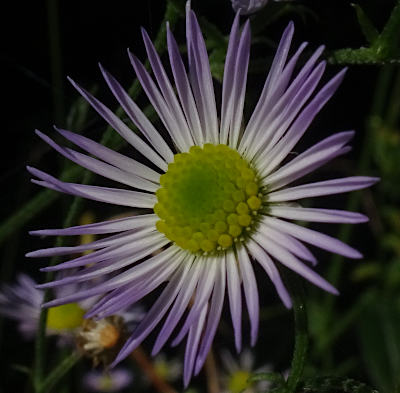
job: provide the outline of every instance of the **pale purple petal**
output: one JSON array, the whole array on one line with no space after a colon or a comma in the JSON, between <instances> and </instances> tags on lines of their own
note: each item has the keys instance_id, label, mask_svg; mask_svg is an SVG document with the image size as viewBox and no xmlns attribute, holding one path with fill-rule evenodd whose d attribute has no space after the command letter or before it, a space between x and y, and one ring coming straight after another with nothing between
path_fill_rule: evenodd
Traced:
<instances>
[{"instance_id":1,"label":"pale purple petal","mask_svg":"<svg viewBox=\"0 0 400 393\"><path fill-rule=\"evenodd\" d=\"M188 273L194 257L190 256L186 261L184 260L179 268L171 279L169 283L138 326L130 338L128 339L114 363L116 364L120 361L127 355L139 346L141 343L159 322L168 310L170 306L175 299Z\"/></svg>"},{"instance_id":2,"label":"pale purple petal","mask_svg":"<svg viewBox=\"0 0 400 393\"><path fill-rule=\"evenodd\" d=\"M172 343L172 347L178 345L182 340L188 331L190 327L197 319L203 307L208 301L211 295L212 290L215 284L217 273L219 258L217 257L211 257L207 258L202 258L203 266L204 266L198 281L198 284L196 290L196 296L193 304L183 326L178 334Z\"/></svg>"},{"instance_id":3,"label":"pale purple petal","mask_svg":"<svg viewBox=\"0 0 400 393\"><path fill-rule=\"evenodd\" d=\"M92 106L122 137L145 157L165 172L167 169L167 163L152 149L141 139L121 120L108 108L106 107L98 100L87 91L81 87L71 79L69 77L69 80L78 91Z\"/></svg>"},{"instance_id":4,"label":"pale purple petal","mask_svg":"<svg viewBox=\"0 0 400 393\"><path fill-rule=\"evenodd\" d=\"M179 125L174 118L164 99L142 63L129 50L128 52L131 63L142 86L151 103L156 110L159 116L179 151L185 152L189 150L190 145L188 132L182 133L179 127Z\"/></svg>"},{"instance_id":5,"label":"pale purple petal","mask_svg":"<svg viewBox=\"0 0 400 393\"><path fill-rule=\"evenodd\" d=\"M134 174L126 172L113 166L68 148L64 148L58 145L51 139L39 131L35 131L38 136L66 158L91 171L95 173L120 183L142 190L154 192L159 188L159 185Z\"/></svg>"},{"instance_id":6,"label":"pale purple petal","mask_svg":"<svg viewBox=\"0 0 400 393\"><path fill-rule=\"evenodd\" d=\"M279 205L271 205L269 209L269 214L273 216L294 220L314 222L339 223L345 223L356 224L366 222L368 221L368 217L360 213L340 210L329 209L311 208L295 207Z\"/></svg>"},{"instance_id":7,"label":"pale purple petal","mask_svg":"<svg viewBox=\"0 0 400 393\"><path fill-rule=\"evenodd\" d=\"M159 56L146 31L142 27L142 34L148 56L148 58L159 86L162 94L166 103L169 107L171 113L179 127L180 131L186 142L190 147L194 142L191 136L191 133L175 93L163 66Z\"/></svg>"},{"instance_id":8,"label":"pale purple petal","mask_svg":"<svg viewBox=\"0 0 400 393\"><path fill-rule=\"evenodd\" d=\"M304 264L286 249L282 247L276 243L271 239L264 237L260 243L267 252L281 263L286 266L290 269L302 276L315 285L325 290L326 291L337 295L338 291L333 286L320 276Z\"/></svg>"},{"instance_id":9,"label":"pale purple petal","mask_svg":"<svg viewBox=\"0 0 400 393\"><path fill-rule=\"evenodd\" d=\"M153 208L157 200L154 194L140 192L114 188L93 186L63 182L37 169L31 167L27 167L28 171L33 175L44 181L44 187L48 184L53 185L66 193L90 199L112 204L131 207Z\"/></svg>"},{"instance_id":10,"label":"pale purple petal","mask_svg":"<svg viewBox=\"0 0 400 393\"><path fill-rule=\"evenodd\" d=\"M187 388L191 378L199 344L208 309L208 304L205 304L199 315L199 317L196 323L192 325L189 331L188 337L185 350L184 365L184 387Z\"/></svg>"},{"instance_id":11,"label":"pale purple petal","mask_svg":"<svg viewBox=\"0 0 400 393\"><path fill-rule=\"evenodd\" d=\"M64 137L72 142L84 150L96 156L102 160L123 170L151 181L158 185L159 185L159 180L160 174L147 166L133 159L112 150L83 136L73 133L73 132L54 127L56 131L60 133Z\"/></svg>"},{"instance_id":12,"label":"pale purple petal","mask_svg":"<svg viewBox=\"0 0 400 393\"><path fill-rule=\"evenodd\" d=\"M261 244L264 242L264 238L258 236L254 238L258 243L250 241L248 245L249 250L253 257L264 269L270 278L276 289L279 296L284 304L287 308L291 308L292 304L290 296L281 279L279 272L276 267L272 260L267 253L263 250L259 244Z\"/></svg>"},{"instance_id":13,"label":"pale purple petal","mask_svg":"<svg viewBox=\"0 0 400 393\"><path fill-rule=\"evenodd\" d=\"M290 47L294 31L294 24L290 22L284 32L281 39L270 70L258 102L246 127L245 134L252 134L254 129L258 129L263 119L261 115L264 111L265 107L270 105L270 95L274 92L274 88L284 67Z\"/></svg>"},{"instance_id":14,"label":"pale purple petal","mask_svg":"<svg viewBox=\"0 0 400 393\"><path fill-rule=\"evenodd\" d=\"M198 110L200 121L205 133L206 142L214 143L218 143L218 124L214 90L206 47L195 15L190 9L190 3L186 8L186 24L187 42L189 66L189 75L191 84Z\"/></svg>"},{"instance_id":15,"label":"pale purple petal","mask_svg":"<svg viewBox=\"0 0 400 393\"><path fill-rule=\"evenodd\" d=\"M63 304L74 302L112 290L130 282L139 280L144 276L153 270L159 268L164 265L169 266L169 265L174 265L173 260L174 254L175 256L181 251L173 246L149 259L145 262L133 267L102 283L85 290L81 291L69 296L67 296L61 299L56 299L43 305L46 307L51 307Z\"/></svg>"},{"instance_id":16,"label":"pale purple petal","mask_svg":"<svg viewBox=\"0 0 400 393\"><path fill-rule=\"evenodd\" d=\"M202 145L205 137L201 126L198 112L184 64L180 55L178 46L170 30L168 22L167 25L167 36L168 50L171 67L178 94L180 99L180 103L186 116L187 122L190 127L193 139L197 145Z\"/></svg>"},{"instance_id":17,"label":"pale purple petal","mask_svg":"<svg viewBox=\"0 0 400 393\"><path fill-rule=\"evenodd\" d=\"M243 281L243 285L247 308L249 314L251 331L250 332L251 341L251 345L254 346L257 338L258 333L259 317L259 305L258 292L257 285L253 269L247 251L243 246L238 249L238 261L240 269L240 273Z\"/></svg>"},{"instance_id":18,"label":"pale purple petal","mask_svg":"<svg viewBox=\"0 0 400 393\"><path fill-rule=\"evenodd\" d=\"M31 257L40 257L71 254L78 253L88 250L94 250L102 248L107 247L118 245L119 246L123 244L130 243L135 240L139 240L150 232L155 232L155 226L149 225L139 230L135 230L125 231L125 232L88 243L77 246L70 246L54 247L46 249L39 250L26 254L26 256ZM85 256L89 257L90 255Z\"/></svg>"},{"instance_id":19,"label":"pale purple petal","mask_svg":"<svg viewBox=\"0 0 400 393\"><path fill-rule=\"evenodd\" d=\"M284 189L268 194L268 202L284 202L306 198L343 193L366 188L378 182L380 178L357 176L351 177L330 180L307 184L299 186Z\"/></svg>"},{"instance_id":20,"label":"pale purple petal","mask_svg":"<svg viewBox=\"0 0 400 393\"><path fill-rule=\"evenodd\" d=\"M233 327L234 328L235 344L237 352L240 352L241 348L242 336L241 322L242 314L242 307L241 284L236 259L233 253L227 253L226 257L227 277L227 283L230 309Z\"/></svg>"},{"instance_id":21,"label":"pale purple petal","mask_svg":"<svg viewBox=\"0 0 400 393\"><path fill-rule=\"evenodd\" d=\"M173 161L173 153L167 144L145 115L122 87L117 80L100 65L101 71L109 87L118 101L129 117L136 126L142 133L155 149L168 163Z\"/></svg>"},{"instance_id":22,"label":"pale purple petal","mask_svg":"<svg viewBox=\"0 0 400 393\"><path fill-rule=\"evenodd\" d=\"M349 131L336 134L327 138L313 146L270 175L265 178L264 181L268 185L268 189L271 191L278 189L302 177L318 168L334 158L349 151L350 147L343 147L354 135L354 131Z\"/></svg>"},{"instance_id":23,"label":"pale purple petal","mask_svg":"<svg viewBox=\"0 0 400 393\"><path fill-rule=\"evenodd\" d=\"M233 108L232 89L234 77L234 70L236 61L240 35L239 34L239 14L237 14L232 25L228 44L227 53L225 61L223 78L222 89L221 119L219 141L223 144L227 144L229 131L233 113Z\"/></svg>"},{"instance_id":24,"label":"pale purple petal","mask_svg":"<svg viewBox=\"0 0 400 393\"><path fill-rule=\"evenodd\" d=\"M197 257L192 266L189 274L179 289L180 291L170 312L162 328L159 333L154 345L152 352L153 357L159 352L166 342L182 317L183 314L188 307L194 293L195 288L198 282L202 267L202 260Z\"/></svg>"},{"instance_id":25,"label":"pale purple petal","mask_svg":"<svg viewBox=\"0 0 400 393\"><path fill-rule=\"evenodd\" d=\"M220 258L219 262L219 266L211 300L209 311L207 318L207 322L202 339L195 365L194 375L198 374L206 359L216 332L220 319L225 296L226 278L226 273L225 258Z\"/></svg>"},{"instance_id":26,"label":"pale purple petal","mask_svg":"<svg viewBox=\"0 0 400 393\"><path fill-rule=\"evenodd\" d=\"M242 15L247 15L255 12L259 10L265 6L268 2L268 0L231 0L232 2L232 7L235 12L239 12Z\"/></svg>"},{"instance_id":27,"label":"pale purple petal","mask_svg":"<svg viewBox=\"0 0 400 393\"><path fill-rule=\"evenodd\" d=\"M362 258L362 256L358 251L339 240L308 228L304 227L278 219L270 217L265 217L263 221L280 231L288 234L300 240L326 250L346 257L355 259Z\"/></svg>"},{"instance_id":28,"label":"pale purple petal","mask_svg":"<svg viewBox=\"0 0 400 393\"><path fill-rule=\"evenodd\" d=\"M138 215L107 221L59 229L47 229L31 231L28 234L42 236L60 236L90 234L105 234L109 233L122 232L149 226L154 225L160 219L154 214L144 214L142 215Z\"/></svg>"},{"instance_id":29,"label":"pale purple petal","mask_svg":"<svg viewBox=\"0 0 400 393\"><path fill-rule=\"evenodd\" d=\"M322 76L326 66L326 62L321 62L315 67L307 78L300 86L298 90L294 89L295 85L288 90L278 103L263 120L255 136L257 143L253 143L249 146L247 155L252 156L257 156L256 164L260 171L264 171L266 157L268 157L268 163L274 157L276 146L284 134L289 132L293 124L302 114L303 106L309 99L315 90ZM267 132L263 132L266 128ZM284 107L282 103L286 104Z\"/></svg>"},{"instance_id":30,"label":"pale purple petal","mask_svg":"<svg viewBox=\"0 0 400 393\"><path fill-rule=\"evenodd\" d=\"M296 144L303 135L314 118L334 93L340 84L344 76L346 69L343 69L324 86L316 95L307 106L303 109L301 113L296 119L285 134L270 152L268 165L263 170L263 175L264 175L270 172L279 165Z\"/></svg>"},{"instance_id":31,"label":"pale purple petal","mask_svg":"<svg viewBox=\"0 0 400 393\"><path fill-rule=\"evenodd\" d=\"M261 237L264 233L266 234L277 243L285 247L292 253L296 256L310 262L315 265L317 261L311 252L299 241L293 237L284 232L279 231L275 228L269 225L265 222L260 222L260 228L258 233Z\"/></svg>"}]
</instances>

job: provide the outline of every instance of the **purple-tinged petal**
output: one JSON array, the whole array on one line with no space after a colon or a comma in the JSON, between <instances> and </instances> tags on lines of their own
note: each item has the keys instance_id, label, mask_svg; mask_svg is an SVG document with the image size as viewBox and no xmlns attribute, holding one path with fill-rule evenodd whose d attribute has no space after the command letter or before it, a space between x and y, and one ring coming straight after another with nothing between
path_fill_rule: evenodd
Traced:
<instances>
[{"instance_id":1,"label":"purple-tinged petal","mask_svg":"<svg viewBox=\"0 0 400 393\"><path fill-rule=\"evenodd\" d=\"M307 43L303 43L288 63L278 81L269 101L262 108L263 113L261 114L262 122L257 129L250 130L247 134L248 140L243 145L240 151L242 152L246 149L251 150L260 146L254 146L254 142L263 135L264 145L260 151L269 150L275 145L290 124L291 121L301 108L300 102L304 95L308 96L313 92L309 89L306 89L305 82L310 79L310 75L315 72L314 66L323 51L323 47L317 49L294 79L288 86L295 65L301 53L307 45ZM271 127L272 123L274 123L274 127Z\"/></svg>"},{"instance_id":2,"label":"purple-tinged petal","mask_svg":"<svg viewBox=\"0 0 400 393\"><path fill-rule=\"evenodd\" d=\"M178 292L187 276L194 257L190 256L186 261L184 260L171 279L169 283L143 319L137 327L132 335L124 345L114 363L115 365L119 362L128 354L138 347L141 343L155 327L159 322L168 310L170 306L177 296Z\"/></svg>"},{"instance_id":3,"label":"purple-tinged petal","mask_svg":"<svg viewBox=\"0 0 400 393\"><path fill-rule=\"evenodd\" d=\"M253 269L247 251L243 246L238 249L238 261L240 269L240 273L243 281L243 285L246 303L249 315L251 331L250 332L251 341L251 345L254 346L257 338L258 333L259 317L259 302L257 285Z\"/></svg>"},{"instance_id":4,"label":"purple-tinged petal","mask_svg":"<svg viewBox=\"0 0 400 393\"><path fill-rule=\"evenodd\" d=\"M162 328L159 333L154 345L152 352L153 357L159 352L166 342L180 320L183 314L188 307L194 293L195 288L198 282L200 274L202 270L202 260L199 258L196 259L191 267L190 274L186 278L181 287L178 295L173 306L170 311L168 316Z\"/></svg>"},{"instance_id":5,"label":"purple-tinged petal","mask_svg":"<svg viewBox=\"0 0 400 393\"><path fill-rule=\"evenodd\" d=\"M278 189L302 177L318 168L339 155L346 153L351 148L347 147L343 147L354 135L354 131L350 131L346 132L342 132L331 136L323 140L305 151L264 179L264 183L268 184L268 189L271 191Z\"/></svg>"},{"instance_id":6,"label":"purple-tinged petal","mask_svg":"<svg viewBox=\"0 0 400 393\"><path fill-rule=\"evenodd\" d=\"M138 58L129 51L128 52L131 63L144 90L151 103L156 110L161 120L168 131L174 143L181 152L185 152L189 150L190 146L190 135L184 135L179 128L179 125L174 118L164 99L142 63L138 59Z\"/></svg>"},{"instance_id":7,"label":"purple-tinged petal","mask_svg":"<svg viewBox=\"0 0 400 393\"><path fill-rule=\"evenodd\" d=\"M380 178L358 176L350 177L330 180L306 184L277 191L268 194L268 202L283 202L301 199L311 197L315 197L319 196L337 194L366 188L378 182Z\"/></svg>"},{"instance_id":8,"label":"purple-tinged petal","mask_svg":"<svg viewBox=\"0 0 400 393\"><path fill-rule=\"evenodd\" d=\"M290 22L284 32L281 39L272 64L267 78L257 104L249 121L246 128L245 133L251 133L251 130L258 129L263 119L261 115L263 114L263 107L269 104L270 95L273 94L275 86L284 67L290 47L294 31L294 26L293 22Z\"/></svg>"},{"instance_id":9,"label":"purple-tinged petal","mask_svg":"<svg viewBox=\"0 0 400 393\"><path fill-rule=\"evenodd\" d=\"M248 246L249 250L253 257L264 269L270 278L276 289L279 296L284 304L287 308L291 308L292 304L290 296L282 281L278 270L272 260L269 256L262 248L259 244L263 244L264 238L260 237L255 238L257 243L253 241L249 242Z\"/></svg>"},{"instance_id":10,"label":"purple-tinged petal","mask_svg":"<svg viewBox=\"0 0 400 393\"><path fill-rule=\"evenodd\" d=\"M71 79L68 78L71 83L78 91L103 118L130 144L144 156L150 160L154 164L164 171L167 171L167 163L152 149L141 139L121 120L109 109L87 91L81 87Z\"/></svg>"},{"instance_id":11,"label":"purple-tinged petal","mask_svg":"<svg viewBox=\"0 0 400 393\"><path fill-rule=\"evenodd\" d=\"M187 42L189 66L189 76L197 106L201 124L205 132L206 142L214 143L218 143L218 124L215 97L212 79L206 46L203 38L195 15L190 9L190 5L186 6L186 24Z\"/></svg>"},{"instance_id":12,"label":"purple-tinged petal","mask_svg":"<svg viewBox=\"0 0 400 393\"><path fill-rule=\"evenodd\" d=\"M125 172L120 169L91 157L85 155L68 148L64 148L55 143L53 140L37 130L35 131L38 136L66 158L95 173L120 183L142 190L154 192L159 188L159 185L131 173Z\"/></svg>"},{"instance_id":13,"label":"purple-tinged petal","mask_svg":"<svg viewBox=\"0 0 400 393\"><path fill-rule=\"evenodd\" d=\"M260 129L256 136L259 140L258 144L252 144L248 150L248 154L253 156L257 154L257 158L256 165L260 166L260 171L264 170L266 165L265 160L268 156L268 163L273 158L278 145L281 138L285 136L290 130L295 121L302 116L302 111L304 106L314 92L325 70L326 62L320 62L312 71L301 85L298 90L293 89L289 89L285 96L287 103L281 110L281 105L276 105L271 112L268 119L264 119ZM268 131L264 133L261 131L266 127Z\"/></svg>"},{"instance_id":14,"label":"purple-tinged petal","mask_svg":"<svg viewBox=\"0 0 400 393\"><path fill-rule=\"evenodd\" d=\"M277 230L273 227L262 221L258 233L261 237L264 233L266 234L277 243L286 248L293 254L298 257L310 262L311 262L314 266L317 262L313 254L299 241L286 233Z\"/></svg>"},{"instance_id":15,"label":"purple-tinged petal","mask_svg":"<svg viewBox=\"0 0 400 393\"><path fill-rule=\"evenodd\" d=\"M134 268L132 269L131 279L125 291L116 296L111 297L108 301L95 306L90 312L89 314L97 317L98 318L104 318L117 313L138 301L151 292L163 283L170 280L174 273L181 265L187 254L179 251L175 258L167 263L149 268L144 268L140 274L135 275Z\"/></svg>"},{"instance_id":16,"label":"purple-tinged petal","mask_svg":"<svg viewBox=\"0 0 400 393\"><path fill-rule=\"evenodd\" d=\"M101 222L59 229L47 229L30 231L29 235L46 236L64 236L88 234L103 234L119 232L123 232L149 226L154 225L159 218L154 214L144 214L124 218Z\"/></svg>"},{"instance_id":17,"label":"purple-tinged petal","mask_svg":"<svg viewBox=\"0 0 400 393\"><path fill-rule=\"evenodd\" d=\"M235 12L240 13L240 15L246 15L251 14L259 10L265 6L268 2L268 0L231 0L232 2L232 7Z\"/></svg>"},{"instance_id":18,"label":"purple-tinged petal","mask_svg":"<svg viewBox=\"0 0 400 393\"><path fill-rule=\"evenodd\" d=\"M347 223L354 224L363 223L368 221L368 217L360 213L347 211L330 209L310 208L296 207L277 205L271 205L269 209L269 215L292 220L297 220L313 222L340 223Z\"/></svg>"},{"instance_id":19,"label":"purple-tinged petal","mask_svg":"<svg viewBox=\"0 0 400 393\"><path fill-rule=\"evenodd\" d=\"M232 25L228 43L227 54L225 60L222 89L221 119L219 141L223 144L227 144L228 140L229 131L231 124L233 113L233 106L232 89L234 78L234 72L236 61L240 35L239 32L239 14L237 14Z\"/></svg>"},{"instance_id":20,"label":"purple-tinged petal","mask_svg":"<svg viewBox=\"0 0 400 393\"><path fill-rule=\"evenodd\" d=\"M165 141L149 120L130 97L126 91L122 87L117 80L100 65L99 66L104 78L106 81L110 89L131 120L153 146L156 152L158 152L168 163L173 161L173 153Z\"/></svg>"},{"instance_id":21,"label":"purple-tinged petal","mask_svg":"<svg viewBox=\"0 0 400 393\"><path fill-rule=\"evenodd\" d=\"M88 250L95 250L106 247L125 244L131 242L135 240L139 240L145 235L152 231L155 232L155 227L149 226L139 229L141 230L135 230L125 231L125 232L88 243L77 246L70 246L54 247L46 249L39 250L26 254L27 257L40 257L71 254L78 253Z\"/></svg>"},{"instance_id":22,"label":"purple-tinged petal","mask_svg":"<svg viewBox=\"0 0 400 393\"><path fill-rule=\"evenodd\" d=\"M180 99L180 103L185 114L188 124L190 127L193 139L197 145L202 145L204 140L203 132L196 105L183 62L179 52L178 46L170 30L168 22L167 25L167 41L169 57L172 71L177 91Z\"/></svg>"},{"instance_id":23,"label":"purple-tinged petal","mask_svg":"<svg viewBox=\"0 0 400 393\"><path fill-rule=\"evenodd\" d=\"M93 296L105 293L135 280L140 280L140 278L146 275L151 270L164 265L173 264L173 257L181 251L173 246L172 246L167 249L147 260L146 263L142 263L127 270L121 273L105 282L90 288L62 298L53 300L43 305L45 307L50 307L57 306L62 304L71 303ZM41 288L51 286L51 283L40 285Z\"/></svg>"},{"instance_id":24,"label":"purple-tinged petal","mask_svg":"<svg viewBox=\"0 0 400 393\"><path fill-rule=\"evenodd\" d=\"M286 133L279 141L270 152L268 165L263 170L264 174L268 173L278 166L297 143L304 133L314 118L334 93L343 79L346 69L344 69L336 75L323 87L303 110L290 127Z\"/></svg>"},{"instance_id":25,"label":"purple-tinged petal","mask_svg":"<svg viewBox=\"0 0 400 393\"><path fill-rule=\"evenodd\" d=\"M133 159L112 150L83 136L74 133L70 131L54 127L56 131L60 133L64 137L84 150L100 158L104 161L120 169L136 175L153 182L159 186L159 180L160 174L147 166Z\"/></svg>"},{"instance_id":26,"label":"purple-tinged petal","mask_svg":"<svg viewBox=\"0 0 400 393\"><path fill-rule=\"evenodd\" d=\"M265 250L269 250L267 252L281 263L286 266L290 269L302 276L315 285L321 288L330 293L337 295L338 291L328 282L320 276L315 272L305 265L285 248L280 246L271 239L264 237L260 243Z\"/></svg>"},{"instance_id":27,"label":"purple-tinged petal","mask_svg":"<svg viewBox=\"0 0 400 393\"><path fill-rule=\"evenodd\" d=\"M242 307L241 284L237 264L236 259L233 253L226 253L227 283L230 309L235 338L235 344L238 354L241 350L242 336L241 322L242 316Z\"/></svg>"},{"instance_id":28,"label":"purple-tinged petal","mask_svg":"<svg viewBox=\"0 0 400 393\"><path fill-rule=\"evenodd\" d=\"M142 27L142 34L148 56L149 61L165 101L169 107L172 115L175 116L175 119L178 124L183 137L184 137L189 146L193 145L194 141L191 137L191 133L187 123L172 86L162 64L159 56L146 31Z\"/></svg>"},{"instance_id":29,"label":"purple-tinged petal","mask_svg":"<svg viewBox=\"0 0 400 393\"><path fill-rule=\"evenodd\" d=\"M358 251L337 239L305 227L304 227L278 219L270 217L265 217L263 221L279 231L286 233L300 240L331 252L350 258L358 259L363 257Z\"/></svg>"},{"instance_id":30,"label":"purple-tinged petal","mask_svg":"<svg viewBox=\"0 0 400 393\"><path fill-rule=\"evenodd\" d=\"M131 245L131 251L128 257L123 258L121 257L115 257L99 262L95 263L95 265L80 271L79 273L65 277L61 280L51 281L56 285L64 285L69 283L73 283L90 280L103 275L109 274L132 264L145 257L146 257L159 250L168 243L168 240L153 236L148 239L144 239L139 246L134 248Z\"/></svg>"},{"instance_id":31,"label":"purple-tinged petal","mask_svg":"<svg viewBox=\"0 0 400 393\"><path fill-rule=\"evenodd\" d=\"M206 326L204 332L195 364L194 375L198 374L206 359L216 332L220 319L225 296L226 280L226 273L225 258L221 258L219 262L219 266L211 300L210 308L208 313Z\"/></svg>"},{"instance_id":32,"label":"purple-tinged petal","mask_svg":"<svg viewBox=\"0 0 400 393\"><path fill-rule=\"evenodd\" d=\"M208 304L205 304L199 315L197 323L192 325L189 331L188 337L185 350L184 365L184 385L185 389L186 389L190 381L193 371L194 364L197 353L198 348L200 339L208 309Z\"/></svg>"},{"instance_id":33,"label":"purple-tinged petal","mask_svg":"<svg viewBox=\"0 0 400 393\"><path fill-rule=\"evenodd\" d=\"M250 24L248 20L243 29L242 35L240 39L234 75L233 90L233 113L229 138L229 146L234 149L237 149L239 135L242 125L244 101L246 89L247 73L249 61L251 37L250 32Z\"/></svg>"},{"instance_id":34,"label":"purple-tinged petal","mask_svg":"<svg viewBox=\"0 0 400 393\"><path fill-rule=\"evenodd\" d=\"M212 257L208 258L202 258L203 262L203 270L201 273L196 290L196 295L194 302L186 319L180 331L172 343L172 346L175 346L179 344L185 336L188 331L190 327L197 319L203 307L209 300L213 287L214 287L217 274L218 263L219 261L217 257Z\"/></svg>"},{"instance_id":35,"label":"purple-tinged petal","mask_svg":"<svg viewBox=\"0 0 400 393\"><path fill-rule=\"evenodd\" d=\"M85 185L80 184L63 182L41 171L31 167L27 167L28 171L33 175L39 178L45 182L51 184L60 189L64 192L69 194L103 202L122 206L148 208L153 208L157 200L154 194L114 188Z\"/></svg>"},{"instance_id":36,"label":"purple-tinged petal","mask_svg":"<svg viewBox=\"0 0 400 393\"><path fill-rule=\"evenodd\" d=\"M221 116L220 143L229 143L229 147L236 148L238 142L239 132L242 124L244 100L250 49L250 31L249 22L246 22L241 37L238 33L238 28L239 16L237 15L233 24L229 40L227 57L225 65L223 85Z\"/></svg>"}]
</instances>

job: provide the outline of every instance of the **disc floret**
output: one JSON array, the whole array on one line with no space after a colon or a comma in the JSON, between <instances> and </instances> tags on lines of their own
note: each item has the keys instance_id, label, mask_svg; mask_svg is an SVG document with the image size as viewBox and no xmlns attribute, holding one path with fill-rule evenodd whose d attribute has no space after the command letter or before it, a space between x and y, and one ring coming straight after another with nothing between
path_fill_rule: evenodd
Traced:
<instances>
[{"instance_id":1,"label":"disc floret","mask_svg":"<svg viewBox=\"0 0 400 393\"><path fill-rule=\"evenodd\" d=\"M188 153L179 153L174 156L174 162L169 164L167 172L160 177L161 186L156 193L158 201L154 207L154 211L160 218L156 225L157 229L182 248L194 253L212 253L231 248L234 244L245 240L254 228L258 219L258 213L263 204L263 198L257 173L245 159L236 151L223 144L206 144L202 147L192 146Z\"/></svg>"}]
</instances>

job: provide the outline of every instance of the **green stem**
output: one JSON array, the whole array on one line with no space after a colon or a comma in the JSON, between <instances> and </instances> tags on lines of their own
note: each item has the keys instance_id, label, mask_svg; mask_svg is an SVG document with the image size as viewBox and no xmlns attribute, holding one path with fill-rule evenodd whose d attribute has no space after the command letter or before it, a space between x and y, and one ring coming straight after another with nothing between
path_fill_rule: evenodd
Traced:
<instances>
[{"instance_id":1,"label":"green stem","mask_svg":"<svg viewBox=\"0 0 400 393\"><path fill-rule=\"evenodd\" d=\"M41 392L42 381L44 373L44 369L46 353L46 326L48 310L47 308L42 308L39 317L39 324L35 344L35 355L33 381L36 393ZM64 227L68 227L72 225L80 211L83 199L75 196L64 223ZM43 296L43 304L49 301L51 297L51 293L49 289L45 289ZM91 172L86 171L83 179L82 184L87 184L93 176ZM63 245L65 237L58 236L56 240L55 247L59 247ZM47 272L45 283L54 280L54 272ZM50 261L49 266L52 266L58 263L59 259L58 257L53 257Z\"/></svg>"},{"instance_id":2,"label":"green stem","mask_svg":"<svg viewBox=\"0 0 400 393\"><path fill-rule=\"evenodd\" d=\"M303 284L300 279L294 274L290 273L290 275L286 281L288 287L290 291L293 304L294 319L295 325L295 338L294 351L291 366L290 374L287 381L286 392L289 393L294 393L301 379L304 369L307 357L308 345L308 324L305 298Z\"/></svg>"},{"instance_id":3,"label":"green stem","mask_svg":"<svg viewBox=\"0 0 400 393\"><path fill-rule=\"evenodd\" d=\"M64 103L63 86L62 65L62 61L60 39L59 19L58 0L47 0L48 23L50 52L52 88L55 119L58 124L64 120Z\"/></svg>"},{"instance_id":4,"label":"green stem","mask_svg":"<svg viewBox=\"0 0 400 393\"><path fill-rule=\"evenodd\" d=\"M53 389L63 376L67 374L70 369L81 359L81 355L75 352L73 352L55 367L50 373L44 380L37 391L39 393L48 393Z\"/></svg>"}]
</instances>

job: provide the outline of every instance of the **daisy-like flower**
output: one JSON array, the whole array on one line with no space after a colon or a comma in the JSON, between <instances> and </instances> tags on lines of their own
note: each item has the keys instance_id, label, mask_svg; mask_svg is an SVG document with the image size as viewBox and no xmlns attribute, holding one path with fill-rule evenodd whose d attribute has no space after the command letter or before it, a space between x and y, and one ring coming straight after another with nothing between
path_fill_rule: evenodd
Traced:
<instances>
[{"instance_id":1,"label":"daisy-like flower","mask_svg":"<svg viewBox=\"0 0 400 393\"><path fill-rule=\"evenodd\" d=\"M352 212L295 206L291 202L310 197L341 193L368 187L378 179L367 177L350 177L293 186L288 185L349 150L347 143L353 136L353 131L342 132L328 137L281 166L315 116L337 89L344 75L343 70L317 90L326 63L317 61L324 48L318 48L297 74L293 75L295 65L306 44L302 44L289 59L288 54L294 29L292 22L285 30L258 102L246 126L242 120L250 46L250 30L249 21L239 30L239 14L235 18L230 35L222 87L222 105L218 114L206 48L196 17L188 4L186 12L188 64L187 72L172 33L167 27L168 52L174 81L173 85L147 33L143 30L143 37L154 78L147 71L141 62L130 52L129 57L144 90L166 129L166 133L155 128L116 80L101 66L103 76L118 101L140 132L140 136L131 131L125 123L87 91L73 82L74 86L102 117L139 153L149 161L149 165L117 153L87 138L58 128L60 134L96 158L59 145L42 133L37 134L67 158L100 175L128 186L134 190L65 183L33 167L28 170L39 179L32 182L58 191L116 205L147 209L142 215L64 229L34 230L35 235L114 234L91 243L74 247L59 247L34 251L27 256L42 257L80 253L89 249L93 252L45 269L51 271L82 267L79 272L67 278L47 283L41 287L55 287L93 279L115 271L115 276L86 290L48 302L45 306L55 306L99 295L104 295L85 316L104 318L141 299L161 285L166 284L155 302L114 361L114 366L131 353L165 317L153 349L153 355L159 352L182 320L181 326L171 345L177 345L187 336L184 366L184 382L187 386L192 375L199 373L215 336L226 293L228 296L237 350L241 349L242 293L246 302L251 324L251 345L256 343L259 318L258 292L253 266L259 263L269 276L285 306L292 307L290 298L275 263L280 263L326 291L336 294L337 290L307 265L317 262L303 242L351 258L361 258L360 253L337 239L298 225L290 220L339 223L359 223L368 220L365 216Z\"/></svg>"},{"instance_id":2,"label":"daisy-like flower","mask_svg":"<svg viewBox=\"0 0 400 393\"><path fill-rule=\"evenodd\" d=\"M31 339L35 336L37 329L39 319L40 309L43 299L42 291L36 288L37 284L35 281L25 274L22 273L17 276L16 284L3 284L0 293L0 314L17 322L17 328L24 338Z\"/></svg>"},{"instance_id":3,"label":"daisy-like flower","mask_svg":"<svg viewBox=\"0 0 400 393\"><path fill-rule=\"evenodd\" d=\"M232 2L232 7L235 12L239 12L243 15L247 15L256 12L264 7L268 2L268 0L231 0Z\"/></svg>"},{"instance_id":4,"label":"daisy-like flower","mask_svg":"<svg viewBox=\"0 0 400 393\"><path fill-rule=\"evenodd\" d=\"M223 393L255 393L268 391L271 384L267 381L249 382L249 378L255 373L264 373L272 371L270 365L264 365L255 369L254 367L255 359L253 353L247 348L241 352L238 362L235 360L230 352L226 350L222 352L221 357L224 368L226 371L222 378L223 386Z\"/></svg>"},{"instance_id":5,"label":"daisy-like flower","mask_svg":"<svg viewBox=\"0 0 400 393\"><path fill-rule=\"evenodd\" d=\"M42 290L38 289L38 284L31 278L25 274L19 273L16 284L4 284L0 292L0 314L17 321L18 325L18 329L25 338L30 339L34 337L37 330L41 307L44 295ZM56 335L68 340L77 329L81 326L85 312L88 309L94 304L95 299L85 299L78 303L74 302L49 308L46 327L47 334ZM62 287L56 288L56 297L64 297L72 294L79 290L81 286L74 284L67 287ZM62 274L57 277L62 278L66 274ZM65 340L60 340L63 344Z\"/></svg>"},{"instance_id":6,"label":"daisy-like flower","mask_svg":"<svg viewBox=\"0 0 400 393\"><path fill-rule=\"evenodd\" d=\"M119 368L105 372L94 370L90 371L84 376L83 381L84 386L90 391L93 392L105 393L112 392L118 392L129 387L132 383L133 379L133 376L131 372L125 369Z\"/></svg>"},{"instance_id":7,"label":"daisy-like flower","mask_svg":"<svg viewBox=\"0 0 400 393\"><path fill-rule=\"evenodd\" d=\"M182 374L182 365L181 361L177 358L168 359L164 353L160 353L154 358L153 362L154 368L158 375L162 377L165 380L169 382L173 382L180 378Z\"/></svg>"}]
</instances>

